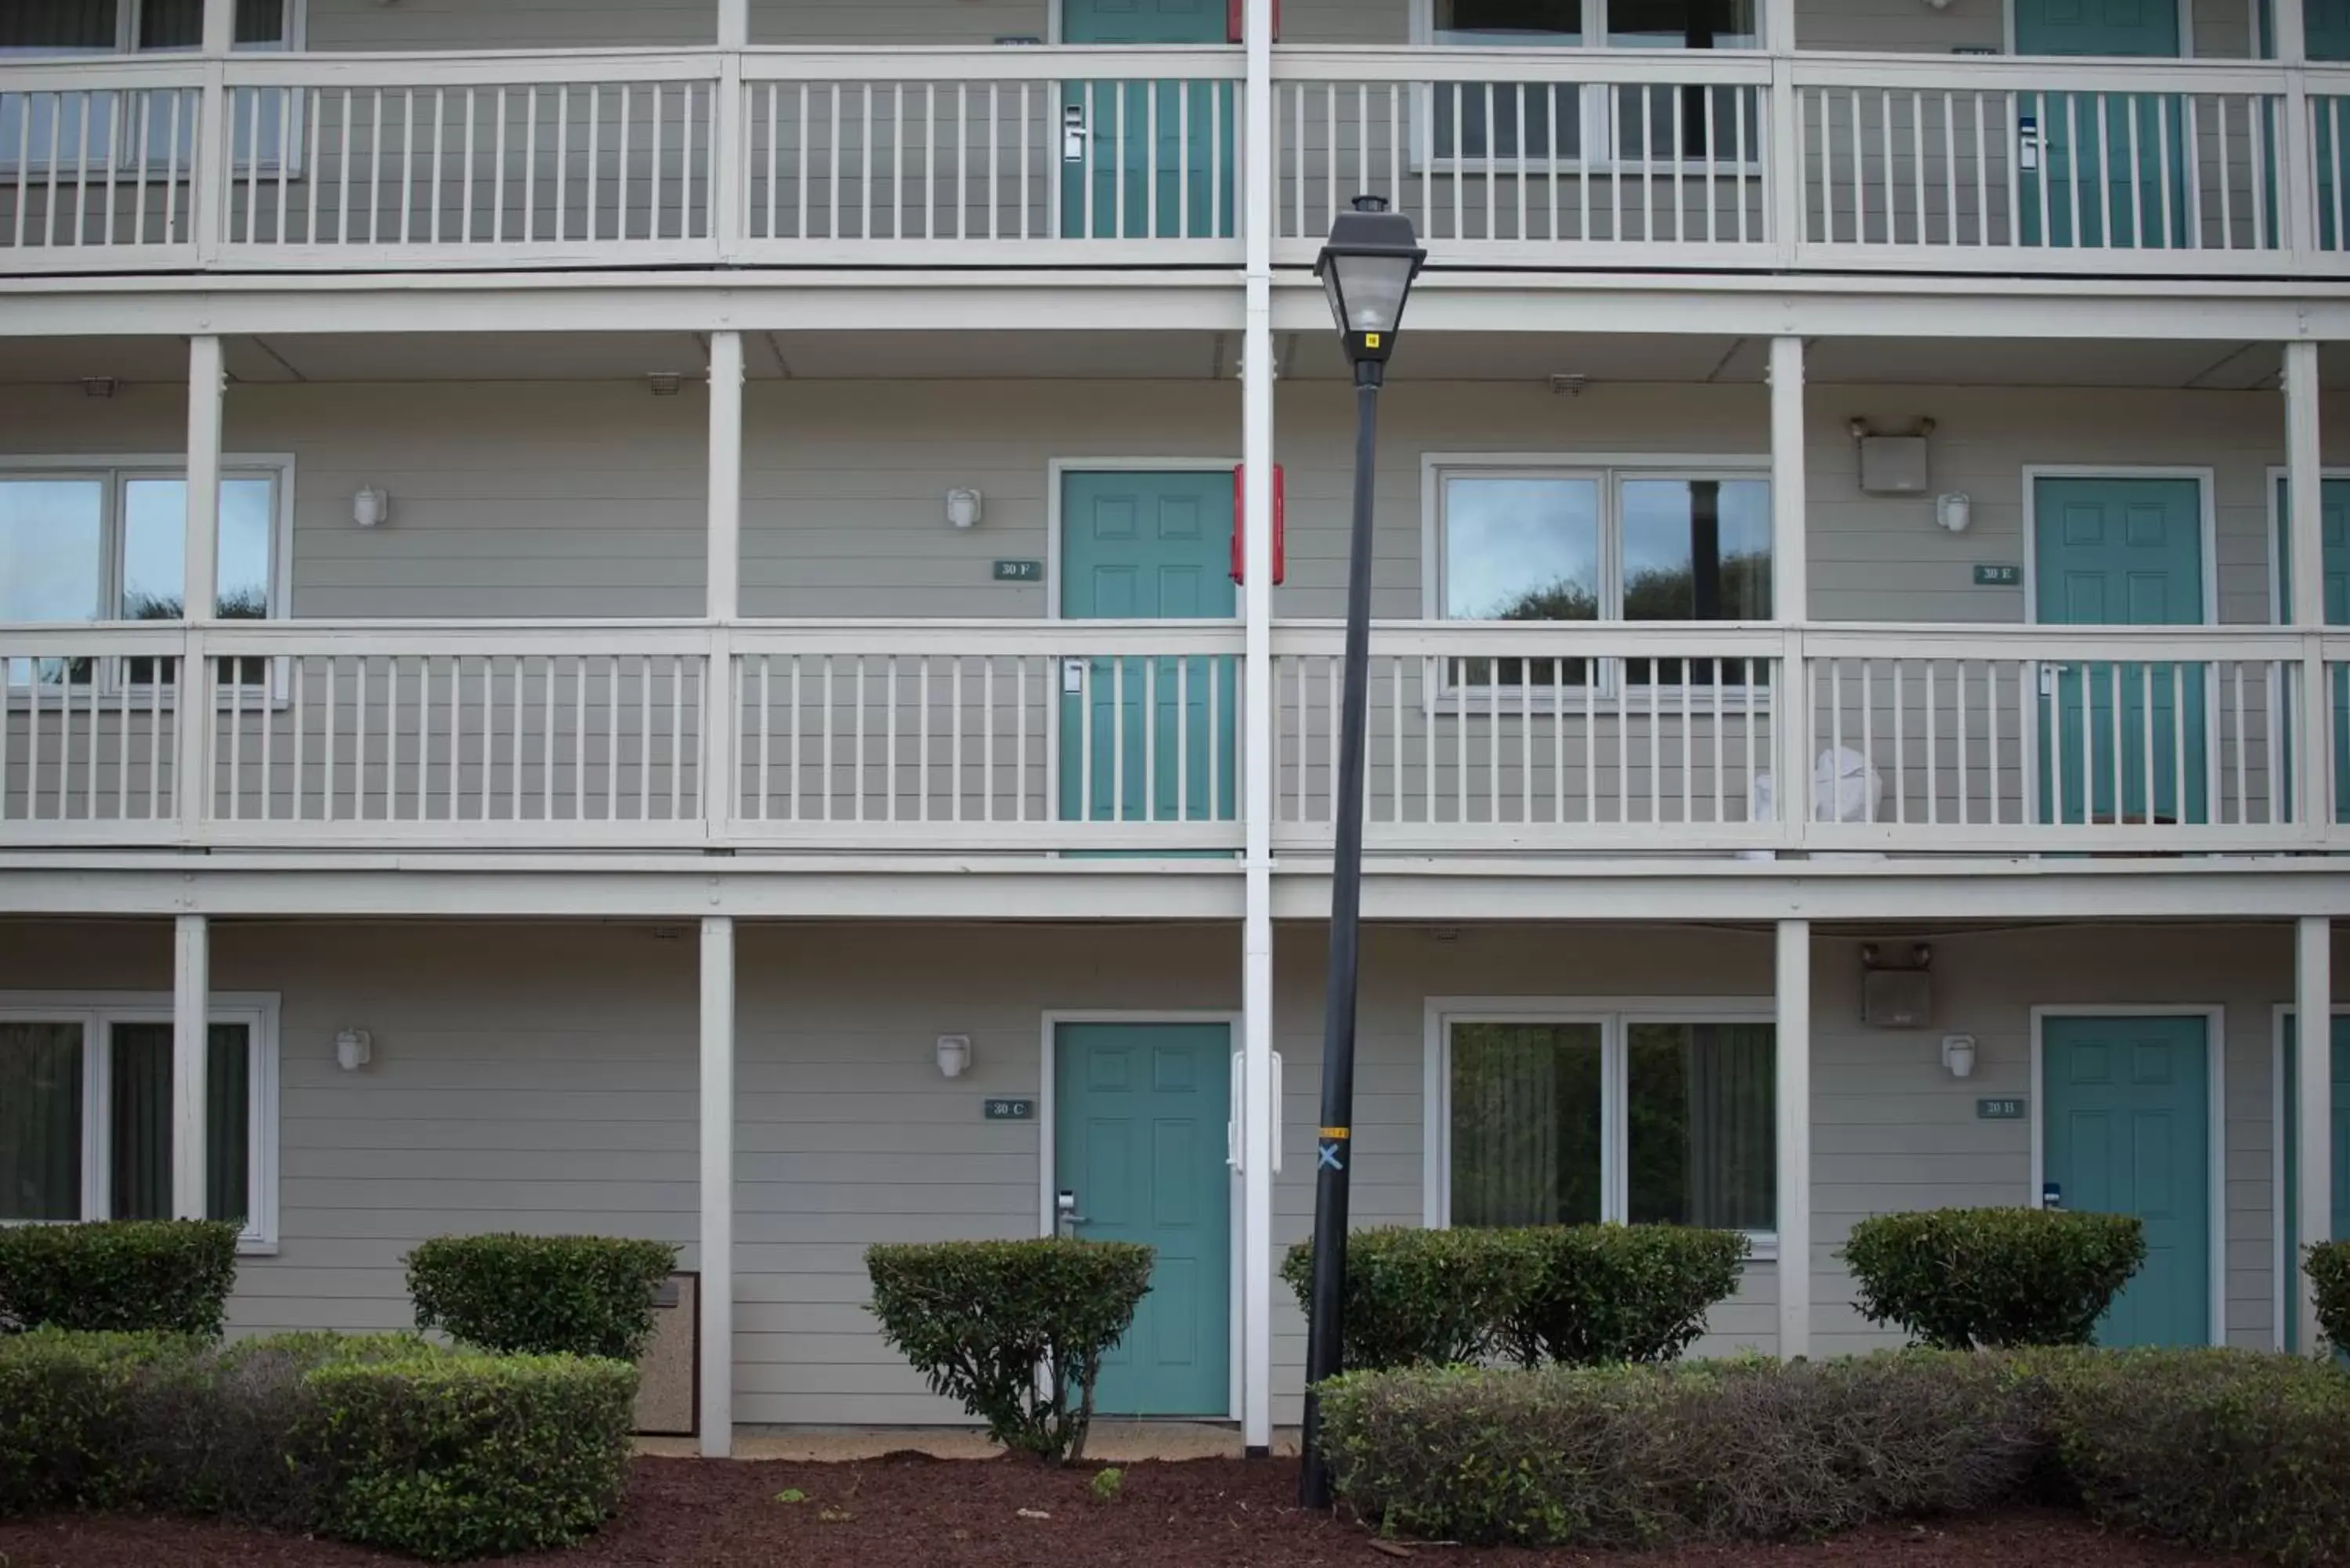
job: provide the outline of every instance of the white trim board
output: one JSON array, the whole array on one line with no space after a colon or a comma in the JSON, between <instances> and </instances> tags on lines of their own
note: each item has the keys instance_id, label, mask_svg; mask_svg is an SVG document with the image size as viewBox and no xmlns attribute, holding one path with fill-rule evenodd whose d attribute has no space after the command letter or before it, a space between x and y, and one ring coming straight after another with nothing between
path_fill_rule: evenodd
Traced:
<instances>
[{"instance_id":1,"label":"white trim board","mask_svg":"<svg viewBox=\"0 0 2350 1568\"><path fill-rule=\"evenodd\" d=\"M1634 1023L1729 1023L1777 1024L1776 1000L1770 996L1430 996L1423 998L1422 1152L1422 1224L1432 1229L1450 1228L1451 1125L1448 1025L1454 1022L1596 1023L1606 1026ZM1624 1212L1626 1179L1617 1120L1602 1116L1602 1170L1607 1207ZM1603 1038L1603 1100L1624 1093L1622 1036L1617 1031ZM1753 1246L1748 1262L1770 1262L1779 1257L1776 1231L1749 1234Z\"/></svg>"},{"instance_id":2,"label":"white trim board","mask_svg":"<svg viewBox=\"0 0 2350 1568\"><path fill-rule=\"evenodd\" d=\"M108 1218L108 1053L98 1031L100 1021L168 1024L173 1021L173 997L169 991L0 991L0 1022L71 1021L84 1024L82 1219ZM280 994L214 991L207 998L208 1022L245 1023L252 1032L254 1060L248 1085L248 1115L252 1142L248 1161L250 1212L236 1248L241 1255L274 1255L278 1248L281 1112L280 1076Z\"/></svg>"},{"instance_id":3,"label":"white trim board","mask_svg":"<svg viewBox=\"0 0 2350 1568\"><path fill-rule=\"evenodd\" d=\"M2227 1041L2224 1006L2220 1004L2050 1003L2033 1005L2030 1012L2030 1178L2025 1207L2042 1208L2045 1147L2044 1023L2052 1017L2199 1017L2204 1020L2208 1080L2209 1290L2210 1344L2225 1346L2228 1334L2226 1282L2228 1259L2226 1061Z\"/></svg>"},{"instance_id":4,"label":"white trim board","mask_svg":"<svg viewBox=\"0 0 2350 1568\"><path fill-rule=\"evenodd\" d=\"M1038 1235L1049 1238L1056 1233L1056 1028L1065 1023L1222 1023L1227 1027L1231 1052L1241 1050L1245 1017L1240 1011L1181 1010L1046 1009L1042 1012L1037 1113L1039 1190ZM1243 1248L1246 1231L1242 1173L1227 1165L1229 1208L1228 1397L1227 1420L1243 1418L1241 1376L1244 1326ZM1279 1138L1279 1106L1275 1106L1275 1139ZM1239 1114L1237 1105L1227 1105L1228 1117Z\"/></svg>"}]
</instances>

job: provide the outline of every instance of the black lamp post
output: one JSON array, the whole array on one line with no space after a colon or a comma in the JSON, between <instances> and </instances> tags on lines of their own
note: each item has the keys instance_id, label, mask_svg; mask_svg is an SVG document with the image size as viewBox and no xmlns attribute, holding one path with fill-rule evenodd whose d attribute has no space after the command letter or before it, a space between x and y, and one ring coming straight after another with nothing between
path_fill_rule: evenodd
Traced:
<instances>
[{"instance_id":1,"label":"black lamp post","mask_svg":"<svg viewBox=\"0 0 2350 1568\"><path fill-rule=\"evenodd\" d=\"M1356 377L1357 435L1344 662L1339 773L1332 808L1336 832L1323 1064L1301 1484L1302 1505L1326 1509L1331 1501L1329 1475L1318 1448L1319 1409L1315 1386L1343 1370L1343 1293L1349 1199L1367 712L1376 403L1411 286L1426 259L1409 217L1388 212L1384 198L1364 195L1336 220L1316 265Z\"/></svg>"}]
</instances>

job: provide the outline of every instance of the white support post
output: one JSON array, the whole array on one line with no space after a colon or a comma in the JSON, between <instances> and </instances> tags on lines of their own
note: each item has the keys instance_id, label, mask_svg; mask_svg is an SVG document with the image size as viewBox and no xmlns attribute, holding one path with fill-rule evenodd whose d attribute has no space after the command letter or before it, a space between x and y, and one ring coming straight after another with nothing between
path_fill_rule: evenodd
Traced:
<instances>
[{"instance_id":1,"label":"white support post","mask_svg":"<svg viewBox=\"0 0 2350 1568\"><path fill-rule=\"evenodd\" d=\"M1811 927L1807 920L1781 920L1776 930L1776 1202L1778 1240L1778 1348L1783 1361L1808 1357L1811 1353Z\"/></svg>"},{"instance_id":2,"label":"white support post","mask_svg":"<svg viewBox=\"0 0 2350 1568\"><path fill-rule=\"evenodd\" d=\"M1783 267L1794 267L1800 258L1805 207L1802 187L1803 171L1794 151L1798 144L1800 102L1794 85L1796 0L1765 0L1763 22L1765 46L1772 57L1772 75L1764 113L1766 130L1763 160L1772 240Z\"/></svg>"},{"instance_id":3,"label":"white support post","mask_svg":"<svg viewBox=\"0 0 2350 1568\"><path fill-rule=\"evenodd\" d=\"M739 733L732 634L728 625L740 614L743 354L740 331L721 330L712 333L708 445L707 581L706 613L712 625L705 657L702 776L700 796L706 836L722 838L731 830L739 781L735 758Z\"/></svg>"},{"instance_id":4,"label":"white support post","mask_svg":"<svg viewBox=\"0 0 2350 1568\"><path fill-rule=\"evenodd\" d=\"M2314 1286L2301 1267L2307 1248L2333 1239L2332 1113L2332 1048L2331 919L2323 916L2300 918L2296 927L2296 1012L2294 1067L2297 1165L2284 1179L2294 1185L2298 1232L2288 1240L2288 1292L2297 1325L2296 1345L2304 1355L2327 1355L2318 1321Z\"/></svg>"},{"instance_id":5,"label":"white support post","mask_svg":"<svg viewBox=\"0 0 2350 1568\"><path fill-rule=\"evenodd\" d=\"M700 1278L698 1291L700 1342L700 1452L706 1458L731 1458L733 1428L733 1177L735 999L734 922L731 917L705 917L702 923L700 994Z\"/></svg>"},{"instance_id":6,"label":"white support post","mask_svg":"<svg viewBox=\"0 0 2350 1568\"><path fill-rule=\"evenodd\" d=\"M191 170L193 237L200 265L215 264L226 237L226 219L232 165L229 151L226 65L234 46L235 0L203 0L201 38L203 70L195 131L195 156Z\"/></svg>"},{"instance_id":7,"label":"white support post","mask_svg":"<svg viewBox=\"0 0 2350 1568\"><path fill-rule=\"evenodd\" d=\"M1769 354L1773 619L1798 626L1808 618L1807 524L1804 342L1798 336L1773 337ZM1790 637L1787 656L1773 694L1775 725L1775 804L1782 841L1791 847L1802 844L1812 810L1809 687L1800 654L1801 636Z\"/></svg>"},{"instance_id":8,"label":"white support post","mask_svg":"<svg viewBox=\"0 0 2350 1568\"><path fill-rule=\"evenodd\" d=\"M211 806L213 728L217 717L212 697L213 670L204 652L203 627L217 617L218 512L224 385L222 343L218 336L203 335L190 339L183 529L182 617L190 627L184 649L175 719L173 775L176 814L184 831L192 832Z\"/></svg>"},{"instance_id":9,"label":"white support post","mask_svg":"<svg viewBox=\"0 0 2350 1568\"><path fill-rule=\"evenodd\" d=\"M742 52L747 46L748 0L718 0L717 43L720 52L712 164L712 235L720 261L733 261L739 253L749 188L743 176L746 149L744 88L742 72Z\"/></svg>"},{"instance_id":10,"label":"white support post","mask_svg":"<svg viewBox=\"0 0 2350 1568\"><path fill-rule=\"evenodd\" d=\"M207 917L200 915L180 915L175 919L173 958L173 1045L172 1084L172 1213L176 1219L206 1219L209 961Z\"/></svg>"},{"instance_id":11,"label":"white support post","mask_svg":"<svg viewBox=\"0 0 2350 1568\"><path fill-rule=\"evenodd\" d=\"M1243 368L1244 557L1244 908L1243 968L1243 1438L1248 1455L1269 1455L1272 1437L1273 1163L1281 1122L1273 1066L1274 941L1271 908L1274 684L1272 658L1274 374L1271 311L1274 129L1271 71L1274 0L1247 0L1246 26L1244 215L1246 287Z\"/></svg>"},{"instance_id":12,"label":"white support post","mask_svg":"<svg viewBox=\"0 0 2350 1568\"><path fill-rule=\"evenodd\" d=\"M2333 800L2331 726L2332 717L2320 632L2325 624L2323 523L2323 463L2320 428L2319 350L2314 341L2296 340L2283 345L2283 383L2286 421L2286 565L2292 590L2287 609L2290 624L2304 632L2296 724L2299 753L2293 783L2303 827L2313 841L2322 841L2329 831Z\"/></svg>"}]
</instances>

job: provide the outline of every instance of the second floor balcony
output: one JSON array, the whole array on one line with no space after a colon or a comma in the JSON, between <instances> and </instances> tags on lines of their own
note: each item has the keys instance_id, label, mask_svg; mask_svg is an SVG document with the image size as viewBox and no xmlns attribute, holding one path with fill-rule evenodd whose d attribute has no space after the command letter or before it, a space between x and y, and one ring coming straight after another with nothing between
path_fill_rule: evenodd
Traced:
<instances>
[{"instance_id":1,"label":"second floor balcony","mask_svg":"<svg viewBox=\"0 0 2350 1568\"><path fill-rule=\"evenodd\" d=\"M810 266L1238 267L1253 211L1263 212L1276 265L1308 264L1333 214L1358 192L1383 193L1414 218L1437 265L1787 272L1873 270L2303 278L2350 274L2341 141L2350 124L2350 65L2284 66L2259 60L2006 57L1921 54L1332 46L1285 43L1272 54L1267 145L1250 145L1246 54L1231 45L682 48L455 54L251 53L201 58L0 59L0 272L26 273Z\"/></svg>"}]
</instances>

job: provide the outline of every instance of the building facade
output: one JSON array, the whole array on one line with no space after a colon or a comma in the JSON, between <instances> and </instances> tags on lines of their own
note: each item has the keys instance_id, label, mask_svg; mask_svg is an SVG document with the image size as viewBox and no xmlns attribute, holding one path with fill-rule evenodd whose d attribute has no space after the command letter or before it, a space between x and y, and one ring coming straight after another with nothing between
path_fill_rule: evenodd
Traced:
<instances>
[{"instance_id":1,"label":"building facade","mask_svg":"<svg viewBox=\"0 0 2350 1568\"><path fill-rule=\"evenodd\" d=\"M1432 256L1406 316L1378 428L1356 1223L1671 1220L1748 1231L1754 1257L1704 1345L1815 1355L1877 1346L1836 1255L1854 1220L1894 1208L2044 1202L2142 1213L2153 1251L2107 1338L2270 1346L2314 1342L2293 1256L2350 1209L2350 1031L2334 1049L2332 919L2350 898L2350 470L2328 465L2350 320L2343 178L2350 34L2326 8L1742 0L55 0L0 23L0 1220L210 1213L245 1224L236 1328L403 1326L402 1255L430 1235L507 1228L660 1237L698 1274L702 1442L723 1454L736 1426L958 1420L874 1334L861 1259L872 1242L1074 1231L1157 1245L1155 1286L1101 1395L1115 1411L1236 1421L1253 1447L1297 1411L1305 1333L1275 1266L1311 1222L1354 400L1311 261L1334 213L1364 192L1409 213Z\"/></svg>"}]
</instances>

